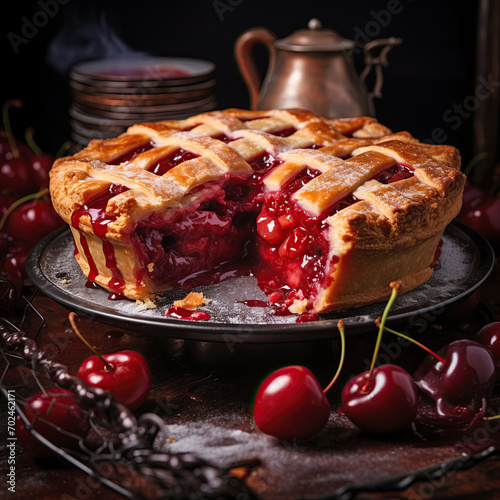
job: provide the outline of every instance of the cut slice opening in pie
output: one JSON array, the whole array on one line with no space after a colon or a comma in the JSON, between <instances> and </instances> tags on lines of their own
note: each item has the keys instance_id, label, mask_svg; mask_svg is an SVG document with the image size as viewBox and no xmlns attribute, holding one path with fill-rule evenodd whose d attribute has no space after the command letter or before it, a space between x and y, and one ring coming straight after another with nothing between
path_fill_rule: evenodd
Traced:
<instances>
[{"instance_id":1,"label":"cut slice opening in pie","mask_svg":"<svg viewBox=\"0 0 500 500\"><path fill-rule=\"evenodd\" d=\"M254 275L272 302L285 304L293 312L311 311L317 313L359 306L381 300L390 294L389 282L400 279L403 293L429 280L443 231L460 210L465 177L460 171L460 155L452 146L422 144L406 132L393 133L371 117L327 120L300 109L253 111L230 109L197 115L184 120L137 124L115 139L95 140L77 154L57 160L51 170L50 192L55 209L70 226L75 242L75 257L90 282L96 283L117 295L141 301L171 289L187 290L241 275Z\"/></svg>"}]
</instances>

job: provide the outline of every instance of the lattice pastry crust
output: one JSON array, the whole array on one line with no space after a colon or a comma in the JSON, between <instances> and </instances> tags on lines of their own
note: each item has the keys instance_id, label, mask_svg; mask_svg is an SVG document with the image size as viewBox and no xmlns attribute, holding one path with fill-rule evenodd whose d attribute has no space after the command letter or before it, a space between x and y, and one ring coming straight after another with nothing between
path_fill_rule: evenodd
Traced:
<instances>
[{"instance_id":1,"label":"lattice pastry crust","mask_svg":"<svg viewBox=\"0 0 500 500\"><path fill-rule=\"evenodd\" d=\"M455 147L421 144L407 132L394 133L370 117L324 120L303 109L254 111L230 109L193 116L185 120L135 124L116 139L94 140L75 156L58 159L51 170L50 191L55 209L70 226L75 238L75 257L88 278L111 291L135 300L150 297L167 289L199 284L196 276L215 277L222 261L237 263L251 251L248 267L257 275L265 268L274 271L281 295L289 288L299 291L296 296L307 299L310 311L321 312L361 305L386 298L391 280L400 279L405 292L425 282L431 275L434 256L443 231L460 209L465 176L460 172L460 156ZM273 287L260 279L268 292Z\"/></svg>"}]
</instances>

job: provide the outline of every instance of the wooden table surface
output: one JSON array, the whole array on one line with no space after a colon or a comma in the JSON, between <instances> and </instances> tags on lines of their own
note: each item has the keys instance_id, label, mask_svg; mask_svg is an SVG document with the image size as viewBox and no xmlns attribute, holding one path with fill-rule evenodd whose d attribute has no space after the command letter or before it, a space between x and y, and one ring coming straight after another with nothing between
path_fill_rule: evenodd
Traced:
<instances>
[{"instance_id":1,"label":"wooden table surface","mask_svg":"<svg viewBox=\"0 0 500 500\"><path fill-rule=\"evenodd\" d=\"M460 458L465 440L453 444L445 440L422 443L407 433L384 439L363 435L338 412L340 388L351 375L364 370L366 359L370 359L376 333L347 337L347 363L342 371L343 377L328 395L333 411L326 428L313 438L298 442L282 442L258 432L251 418L251 404L260 380L271 370L287 364L304 364L313 370L321 384L327 383L338 363L337 340L288 346L280 344L254 347L237 345L230 349L226 343L213 344L183 341L162 336L120 330L85 318L78 318L79 329L102 354L129 348L143 353L153 370L153 387L149 399L137 413L154 412L166 422L166 436L160 447L170 453L191 452L217 467L229 468L235 476L243 470L247 473L246 484L261 499L336 498L353 498L357 500L396 499L479 499L500 498L500 457L494 452L465 470L451 464L447 475L432 474L428 469ZM16 449L16 493L8 492L6 481L8 451L4 437L2 442L0 498L50 500L86 498L116 500L124 496L101 484L74 466L58 461L35 461L19 444ZM481 305L475 312L457 321L439 316L418 337L431 348L438 348L453 339L472 337L483 324L492 320L500 321L500 267L497 263L493 273L481 288ZM46 319L37 340L40 347L50 351L53 359L66 365L70 373L75 374L78 366L90 353L73 332L68 321L68 310L38 292L33 303ZM19 398L23 398L34 384L30 370L12 362L7 364L4 356L2 385L6 388L14 387ZM381 349L396 362L412 370L424 355L416 346L401 347L392 339ZM399 477L411 478L419 469L424 471L416 481L409 481L400 488L381 491L381 483ZM5 401L0 406L0 420L5 434L7 405ZM472 446L467 452L474 453L481 450Z\"/></svg>"}]
</instances>

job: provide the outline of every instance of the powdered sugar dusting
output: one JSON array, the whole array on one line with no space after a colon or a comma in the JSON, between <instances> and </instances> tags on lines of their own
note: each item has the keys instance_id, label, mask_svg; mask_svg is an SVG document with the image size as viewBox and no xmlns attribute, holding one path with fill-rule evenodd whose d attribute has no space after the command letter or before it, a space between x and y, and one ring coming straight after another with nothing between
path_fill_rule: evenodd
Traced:
<instances>
[{"instance_id":1,"label":"powdered sugar dusting","mask_svg":"<svg viewBox=\"0 0 500 500\"><path fill-rule=\"evenodd\" d=\"M417 464L421 467L456 458L460 455L453 447L441 447L432 453L402 439L397 442L377 440L364 435L345 417L337 414L334 408L324 429L317 435L306 440L282 441L261 432L256 428L251 415L243 406L243 398L233 394L237 402L228 404L232 394L220 399L218 394L231 389L222 382L221 387L211 387L209 392L197 391L205 395L211 393L211 399L202 398L202 403L183 408L183 415L189 415L188 423L175 417L167 419L165 434L156 443L162 450L172 453L193 453L214 466L225 468L257 463L247 482L265 500L307 498L310 491L323 491L325 495L345 486L382 481L411 472Z\"/></svg>"}]
</instances>

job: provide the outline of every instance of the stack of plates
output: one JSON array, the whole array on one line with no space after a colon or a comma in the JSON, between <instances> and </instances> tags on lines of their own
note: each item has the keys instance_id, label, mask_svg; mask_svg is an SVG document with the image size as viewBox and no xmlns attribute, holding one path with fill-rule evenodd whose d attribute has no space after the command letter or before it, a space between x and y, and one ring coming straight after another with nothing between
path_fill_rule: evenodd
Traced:
<instances>
[{"instance_id":1,"label":"stack of plates","mask_svg":"<svg viewBox=\"0 0 500 500\"><path fill-rule=\"evenodd\" d=\"M80 63L72 68L70 80L73 101L70 109L72 138L78 148L86 146L91 139L114 137L125 131L130 125L138 122L181 119L216 108L215 94L214 63L196 59L148 57L137 59L105 59Z\"/></svg>"}]
</instances>

